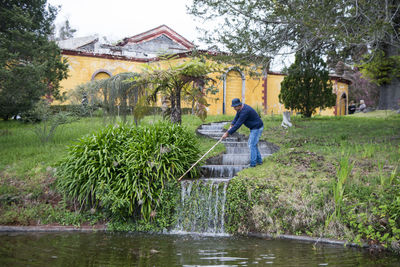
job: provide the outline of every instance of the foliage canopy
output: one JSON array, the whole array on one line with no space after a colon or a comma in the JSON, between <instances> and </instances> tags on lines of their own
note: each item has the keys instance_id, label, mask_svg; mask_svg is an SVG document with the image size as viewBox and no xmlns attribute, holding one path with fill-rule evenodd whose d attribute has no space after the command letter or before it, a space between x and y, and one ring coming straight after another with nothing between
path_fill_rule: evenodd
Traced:
<instances>
[{"instance_id":1,"label":"foliage canopy","mask_svg":"<svg viewBox=\"0 0 400 267\"><path fill-rule=\"evenodd\" d=\"M76 31L76 29L74 29L71 27L68 19L66 19L63 26L62 25L59 31L59 35L58 39L61 40L65 40L71 38L73 38Z\"/></svg>"},{"instance_id":2,"label":"foliage canopy","mask_svg":"<svg viewBox=\"0 0 400 267\"><path fill-rule=\"evenodd\" d=\"M212 44L220 43L232 53L249 57L253 56L253 61L268 67L269 62L268 58L281 54L294 53L298 51L318 51L328 56L328 62L332 68L339 60L349 64L360 63L365 54L369 55L372 60L377 53L383 52L383 60L376 60L374 64L383 65L376 68L368 68L372 72L389 66L396 71L388 71L389 74L399 72L399 65L387 64L387 60L399 55L400 47L400 3L396 0L366 0L362 1L356 0L345 1L339 0L327 0L251 1L221 0L194 0L189 9L190 13L207 21L214 22L213 26L205 25L212 30L205 30L204 40ZM387 83L380 86L380 108L398 108L396 101L400 96L400 78L393 79L394 75L384 77L389 79ZM384 73L376 73L369 77L378 77Z\"/></svg>"},{"instance_id":3,"label":"foliage canopy","mask_svg":"<svg viewBox=\"0 0 400 267\"><path fill-rule=\"evenodd\" d=\"M1 1L0 6L0 49L0 117L6 120L12 116L31 109L38 100L45 95L59 99L61 98L59 91L59 81L67 77L68 66L66 60L61 58L60 50L54 41L48 41L52 33L52 24L56 15L56 9L50 5L47 5L45 0L23 1L11 0L9 1Z\"/></svg>"}]
</instances>

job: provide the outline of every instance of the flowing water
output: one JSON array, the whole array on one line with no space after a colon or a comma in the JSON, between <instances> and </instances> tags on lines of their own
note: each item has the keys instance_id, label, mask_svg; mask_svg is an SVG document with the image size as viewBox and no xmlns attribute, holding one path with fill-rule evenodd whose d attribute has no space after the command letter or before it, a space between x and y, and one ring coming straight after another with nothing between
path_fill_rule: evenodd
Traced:
<instances>
[{"instance_id":1,"label":"flowing water","mask_svg":"<svg viewBox=\"0 0 400 267\"><path fill-rule=\"evenodd\" d=\"M177 209L178 211L178 221L172 233L188 234L189 233L200 233L203 235L216 235L221 236L225 235L224 223L225 209L226 193L229 181L240 171L248 166L249 162L249 150L247 142L243 136L237 135L226 139L222 142L226 147L226 153L216 158L208 160L210 163L202 166L202 178L195 180L185 180L181 182L181 202ZM198 130L198 133L214 139L218 139L222 136L224 132L223 128L226 123L214 123L202 125ZM274 151L266 142L260 142L259 147L262 157L268 156Z\"/></svg>"},{"instance_id":2,"label":"flowing water","mask_svg":"<svg viewBox=\"0 0 400 267\"><path fill-rule=\"evenodd\" d=\"M348 266L400 266L400 260L397 256L381 254L375 256L370 254L365 250L340 246L306 243L284 240L268 240L256 238L234 237L211 237L195 235L161 235L112 233L15 233L0 233L0 266L50 266L54 267L61 266L209 266Z\"/></svg>"},{"instance_id":3,"label":"flowing water","mask_svg":"<svg viewBox=\"0 0 400 267\"><path fill-rule=\"evenodd\" d=\"M183 234L192 233L199 233L211 235L225 235L224 226L226 191L228 183L228 179L213 179L202 179L195 181L183 181L181 184L181 202L178 208L178 221L172 233L179 233Z\"/></svg>"}]
</instances>

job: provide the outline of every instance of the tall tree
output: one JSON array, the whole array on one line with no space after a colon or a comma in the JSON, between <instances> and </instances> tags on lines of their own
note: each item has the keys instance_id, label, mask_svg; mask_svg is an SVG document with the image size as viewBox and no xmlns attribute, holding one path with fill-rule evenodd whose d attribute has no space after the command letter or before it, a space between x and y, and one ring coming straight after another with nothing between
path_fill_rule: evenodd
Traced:
<instances>
[{"instance_id":1,"label":"tall tree","mask_svg":"<svg viewBox=\"0 0 400 267\"><path fill-rule=\"evenodd\" d=\"M68 66L66 60L61 57L60 50L54 41L49 41L52 29L52 24L55 18L57 12L56 8L46 4L46 0L27 0L23 1L19 0L2 0L0 4L0 116L6 120L12 116L30 109L42 96L47 95L57 98L61 98L59 91L59 81L67 77Z\"/></svg>"},{"instance_id":2,"label":"tall tree","mask_svg":"<svg viewBox=\"0 0 400 267\"><path fill-rule=\"evenodd\" d=\"M73 38L76 31L76 29L73 29L70 25L68 18L61 27L59 31L59 40L64 40L68 39Z\"/></svg>"},{"instance_id":3,"label":"tall tree","mask_svg":"<svg viewBox=\"0 0 400 267\"><path fill-rule=\"evenodd\" d=\"M247 1L229 0L193 0L193 4L189 9L190 13L206 20L215 20L220 23L212 31L206 31L205 40L213 43L217 42L221 43L231 52L248 56L252 54L265 58L282 53L293 53L304 50L314 50L323 51L328 57L333 66L339 60L352 64L361 62L364 54L370 55L365 63L374 59L380 53L384 59L376 62L384 68L391 67L391 72L385 73L390 78L379 84L380 88L380 100L379 105L380 109L397 108L397 100L400 96L399 62L400 40L400 2L396 0L287 0L251 0ZM267 66L267 61L258 62Z\"/></svg>"},{"instance_id":4,"label":"tall tree","mask_svg":"<svg viewBox=\"0 0 400 267\"><path fill-rule=\"evenodd\" d=\"M215 63L210 62L199 58L195 58L190 60L178 63L173 63L173 57L167 56L167 67L163 67L155 64L147 66L141 74L137 81L141 84L147 85L147 89L151 101L156 102L157 100L157 96L162 96L167 99L170 106L171 116L171 122L180 124L182 112L181 109L182 95L190 95L194 98L198 108L196 114L203 118L205 117L205 108L207 105L205 98L205 91L209 81L213 81L208 75L219 70L219 66ZM193 90L201 91L197 94L193 93Z\"/></svg>"},{"instance_id":5,"label":"tall tree","mask_svg":"<svg viewBox=\"0 0 400 267\"><path fill-rule=\"evenodd\" d=\"M332 87L329 80L329 72L325 63L317 54L309 51L299 52L296 54L295 61L288 69L288 74L284 79L281 85L281 91L279 95L279 100L284 104L285 108L300 111L304 117L311 117L315 112L317 108L323 109L327 107L331 107L335 105L336 96L332 91Z\"/></svg>"}]
</instances>

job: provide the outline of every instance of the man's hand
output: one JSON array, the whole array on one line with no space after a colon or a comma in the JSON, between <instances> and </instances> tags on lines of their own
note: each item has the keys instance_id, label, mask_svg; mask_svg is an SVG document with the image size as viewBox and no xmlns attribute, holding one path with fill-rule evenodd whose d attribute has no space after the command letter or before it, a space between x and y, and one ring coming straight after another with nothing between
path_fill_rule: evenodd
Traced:
<instances>
[{"instance_id":1,"label":"man's hand","mask_svg":"<svg viewBox=\"0 0 400 267\"><path fill-rule=\"evenodd\" d=\"M223 135L222 138L223 139L225 139L229 134L227 130Z\"/></svg>"}]
</instances>

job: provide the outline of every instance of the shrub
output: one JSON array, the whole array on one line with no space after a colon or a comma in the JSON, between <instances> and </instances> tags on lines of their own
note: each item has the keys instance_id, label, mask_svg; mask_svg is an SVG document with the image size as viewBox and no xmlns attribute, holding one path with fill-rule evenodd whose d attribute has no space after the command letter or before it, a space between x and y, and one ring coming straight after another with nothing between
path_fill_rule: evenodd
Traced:
<instances>
[{"instance_id":1,"label":"shrub","mask_svg":"<svg viewBox=\"0 0 400 267\"><path fill-rule=\"evenodd\" d=\"M108 127L93 135L84 137L76 144L70 147L68 154L59 164L57 172L58 180L57 184L58 188L64 195L67 200L71 200L82 208L103 208L118 217L141 216L146 221L155 216L155 209L160 205L160 201L166 183L175 180L189 168L199 157L199 151L195 135L181 126L165 122L161 122L150 126L132 127L122 124ZM190 175L197 175L198 170L194 169Z\"/></svg>"},{"instance_id":2,"label":"shrub","mask_svg":"<svg viewBox=\"0 0 400 267\"><path fill-rule=\"evenodd\" d=\"M288 74L281 83L281 90L279 96L279 101L284 104L285 108L298 111L305 117L310 117L316 112L317 108L323 109L328 107L332 107L335 105L336 97L334 93L332 93L332 86L329 81L329 72L325 63L319 55L310 51L296 53L295 62L288 68Z\"/></svg>"}]
</instances>

